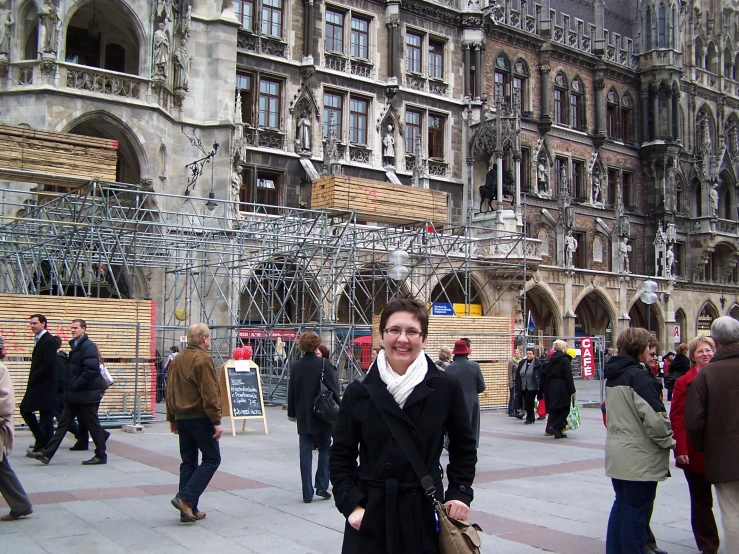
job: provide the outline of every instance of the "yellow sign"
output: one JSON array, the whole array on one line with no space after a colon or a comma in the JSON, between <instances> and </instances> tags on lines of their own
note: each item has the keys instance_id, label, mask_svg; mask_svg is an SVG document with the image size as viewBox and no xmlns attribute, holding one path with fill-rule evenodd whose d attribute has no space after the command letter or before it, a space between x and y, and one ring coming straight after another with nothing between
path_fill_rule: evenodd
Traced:
<instances>
[{"instance_id":1,"label":"yellow sign","mask_svg":"<svg viewBox=\"0 0 739 554\"><path fill-rule=\"evenodd\" d=\"M453 306L454 312L456 316L466 316L466 315L478 317L482 317L482 305L478 304L468 304L454 303ZM467 309L469 313L466 313Z\"/></svg>"}]
</instances>

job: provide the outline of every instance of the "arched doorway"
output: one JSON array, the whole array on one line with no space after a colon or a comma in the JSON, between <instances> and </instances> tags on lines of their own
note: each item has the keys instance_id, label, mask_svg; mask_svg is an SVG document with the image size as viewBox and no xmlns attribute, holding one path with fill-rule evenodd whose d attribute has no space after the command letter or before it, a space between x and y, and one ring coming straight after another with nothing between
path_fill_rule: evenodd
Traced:
<instances>
[{"instance_id":1,"label":"arched doorway","mask_svg":"<svg viewBox=\"0 0 739 554\"><path fill-rule=\"evenodd\" d=\"M706 302L698 313L696 324L696 336L710 336L711 325L715 319L719 317L718 309L710 302Z\"/></svg>"},{"instance_id":2,"label":"arched doorway","mask_svg":"<svg viewBox=\"0 0 739 554\"><path fill-rule=\"evenodd\" d=\"M575 336L605 336L606 347L611 346L612 338L612 332L615 321L615 315L610 308L610 303L603 292L597 290L593 290L584 297L580 301L575 308L576 321L575 326Z\"/></svg>"},{"instance_id":3,"label":"arched doorway","mask_svg":"<svg viewBox=\"0 0 739 554\"><path fill-rule=\"evenodd\" d=\"M678 329L678 333L673 332L673 337L672 341L676 346L681 343L685 342L686 343L689 341L688 336L687 318L683 309L678 309L675 313L675 325Z\"/></svg>"},{"instance_id":4,"label":"arched doorway","mask_svg":"<svg viewBox=\"0 0 739 554\"><path fill-rule=\"evenodd\" d=\"M562 316L557 301L551 293L546 288L539 286L534 286L526 292L526 313L524 317L528 322L528 313L530 310L534 326L534 332L528 334L540 335L547 337L555 337L562 332Z\"/></svg>"},{"instance_id":5,"label":"arched doorway","mask_svg":"<svg viewBox=\"0 0 739 554\"><path fill-rule=\"evenodd\" d=\"M338 305L337 320L340 323L356 325L371 325L373 316L380 314L389 300L401 294L404 290L401 282L389 278L387 274L387 264L375 263L360 269L348 279L341 294Z\"/></svg>"},{"instance_id":6,"label":"arched doorway","mask_svg":"<svg viewBox=\"0 0 739 554\"><path fill-rule=\"evenodd\" d=\"M647 306L640 297L633 304L628 314L631 320L631 327L641 327L649 330L651 334L657 337L661 337L664 323L658 302Z\"/></svg>"},{"instance_id":7,"label":"arched doorway","mask_svg":"<svg viewBox=\"0 0 739 554\"><path fill-rule=\"evenodd\" d=\"M482 303L480 290L475 281L471 276L469 279L469 295L466 294L468 283L467 273L463 272L455 272L442 277L433 289L429 300L432 305L439 303L444 304L461 304L480 305L480 313L485 314L485 308Z\"/></svg>"},{"instance_id":8,"label":"arched doorway","mask_svg":"<svg viewBox=\"0 0 739 554\"><path fill-rule=\"evenodd\" d=\"M729 316L737 320L739 320L739 305L735 304L731 309L729 313Z\"/></svg>"}]
</instances>

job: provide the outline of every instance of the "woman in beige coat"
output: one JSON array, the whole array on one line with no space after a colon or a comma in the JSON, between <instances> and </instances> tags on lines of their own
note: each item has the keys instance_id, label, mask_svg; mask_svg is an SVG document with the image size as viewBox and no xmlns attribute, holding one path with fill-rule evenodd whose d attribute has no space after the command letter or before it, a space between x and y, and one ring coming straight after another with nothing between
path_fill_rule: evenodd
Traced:
<instances>
[{"instance_id":1,"label":"woman in beige coat","mask_svg":"<svg viewBox=\"0 0 739 554\"><path fill-rule=\"evenodd\" d=\"M31 514L32 510L31 502L8 461L8 456L13 446L13 414L15 405L14 400L13 387L8 369L0 361L0 493L10 508L10 512L0 517L0 521L13 521ZM0 360L5 357L4 340L0 335Z\"/></svg>"}]
</instances>

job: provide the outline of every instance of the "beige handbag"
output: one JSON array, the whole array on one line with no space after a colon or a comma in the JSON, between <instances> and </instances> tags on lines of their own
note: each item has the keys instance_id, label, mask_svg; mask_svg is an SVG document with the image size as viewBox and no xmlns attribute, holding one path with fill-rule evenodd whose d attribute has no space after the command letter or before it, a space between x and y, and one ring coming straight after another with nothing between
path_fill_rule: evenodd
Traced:
<instances>
[{"instance_id":1,"label":"beige handbag","mask_svg":"<svg viewBox=\"0 0 739 554\"><path fill-rule=\"evenodd\" d=\"M478 532L482 530L479 525L464 520L460 521L449 516L440 502L436 501L435 504L439 526L439 546L441 554L480 554L482 542Z\"/></svg>"}]
</instances>

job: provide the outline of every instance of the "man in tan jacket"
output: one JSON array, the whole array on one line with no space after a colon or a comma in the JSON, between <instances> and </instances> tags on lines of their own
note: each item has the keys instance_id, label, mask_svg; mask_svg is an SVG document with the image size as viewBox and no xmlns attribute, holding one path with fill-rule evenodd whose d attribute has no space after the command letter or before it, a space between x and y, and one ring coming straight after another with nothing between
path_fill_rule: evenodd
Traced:
<instances>
[{"instance_id":1,"label":"man in tan jacket","mask_svg":"<svg viewBox=\"0 0 739 554\"><path fill-rule=\"evenodd\" d=\"M198 501L218 468L221 460L218 442L222 435L221 416L221 402L215 366L208 352L211 344L210 330L206 324L198 323L189 327L187 333L187 347L172 362L169 369L166 393L167 420L170 424L171 433L178 434L182 461L180 472L179 492L171 501L172 505L181 512L180 522L192 522L205 518L205 512L198 511ZM202 461L198 466L198 450L202 456Z\"/></svg>"}]
</instances>

